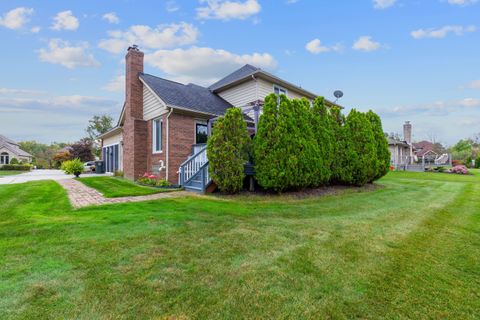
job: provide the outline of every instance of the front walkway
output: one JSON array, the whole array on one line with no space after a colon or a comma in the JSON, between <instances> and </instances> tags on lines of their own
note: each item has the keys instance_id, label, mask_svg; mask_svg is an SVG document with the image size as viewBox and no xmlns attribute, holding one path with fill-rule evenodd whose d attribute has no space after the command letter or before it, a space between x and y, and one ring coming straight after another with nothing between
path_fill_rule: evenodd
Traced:
<instances>
[{"instance_id":1,"label":"front walkway","mask_svg":"<svg viewBox=\"0 0 480 320\"><path fill-rule=\"evenodd\" d=\"M109 198L105 198L101 193L94 189L89 187L78 181L73 179L66 179L57 181L57 182L65 188L71 203L74 208L79 208L87 206L118 203L133 202L138 202L183 196L190 194L184 191L172 192L168 192L142 196L129 197Z\"/></svg>"},{"instance_id":2,"label":"front walkway","mask_svg":"<svg viewBox=\"0 0 480 320\"><path fill-rule=\"evenodd\" d=\"M52 180L59 181L67 179L73 179L75 175L66 175L63 171L59 170L48 169L37 169L32 171L16 175L6 176L0 178L0 184L10 184L23 183L32 181L47 180ZM101 174L89 173L87 174L82 174L81 177L95 176L112 175L110 174Z\"/></svg>"}]
</instances>

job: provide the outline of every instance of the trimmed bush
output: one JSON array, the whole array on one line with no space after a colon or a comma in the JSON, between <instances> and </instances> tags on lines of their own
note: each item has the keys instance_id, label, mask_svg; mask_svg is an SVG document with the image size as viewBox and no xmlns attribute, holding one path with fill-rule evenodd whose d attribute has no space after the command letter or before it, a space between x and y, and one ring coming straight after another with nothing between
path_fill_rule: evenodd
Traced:
<instances>
[{"instance_id":1,"label":"trimmed bush","mask_svg":"<svg viewBox=\"0 0 480 320\"><path fill-rule=\"evenodd\" d=\"M207 151L209 162L209 173L211 178L218 186L222 192L231 193L238 193L242 188L245 176L244 171L244 166L248 159L251 141L241 109L237 108L229 108L224 116L217 119L214 124L212 135L208 141L207 146Z\"/></svg>"},{"instance_id":2,"label":"trimmed bush","mask_svg":"<svg viewBox=\"0 0 480 320\"><path fill-rule=\"evenodd\" d=\"M371 180L368 182L372 182L375 180L377 180L386 175L389 171L391 156L390 152L388 148L388 141L384 134L380 117L374 112L370 110L366 114L366 116L369 121L371 125L375 141L376 154L375 173Z\"/></svg>"},{"instance_id":3,"label":"trimmed bush","mask_svg":"<svg viewBox=\"0 0 480 320\"><path fill-rule=\"evenodd\" d=\"M333 129L334 123L325 105L325 101L323 97L318 97L315 101L311 110L311 125L315 138L319 153L318 156L319 159L317 163L316 177L313 185L316 186L326 185L330 180L332 173L331 167L334 160L334 142L335 144Z\"/></svg>"},{"instance_id":4,"label":"trimmed bush","mask_svg":"<svg viewBox=\"0 0 480 320\"><path fill-rule=\"evenodd\" d=\"M61 166L61 169L67 174L72 174L76 176L78 178L83 171L84 169L84 165L82 161L78 158L74 158L76 159L64 161Z\"/></svg>"},{"instance_id":5,"label":"trimmed bush","mask_svg":"<svg viewBox=\"0 0 480 320\"><path fill-rule=\"evenodd\" d=\"M17 165L20 164L18 160L19 159L13 158L11 159L9 164L13 165Z\"/></svg>"},{"instance_id":6,"label":"trimmed bush","mask_svg":"<svg viewBox=\"0 0 480 320\"><path fill-rule=\"evenodd\" d=\"M376 173L376 153L375 140L372 128L370 122L365 114L354 109L353 108L346 119L344 128L348 145L346 151L346 156L347 164L346 168L347 173L345 177L344 183L358 186L362 186L369 182L373 181Z\"/></svg>"},{"instance_id":7,"label":"trimmed bush","mask_svg":"<svg viewBox=\"0 0 480 320\"><path fill-rule=\"evenodd\" d=\"M4 165L0 166L0 170L4 170L21 171L29 171L33 168L32 167L30 164L19 165L21 164L7 164L9 165Z\"/></svg>"},{"instance_id":8,"label":"trimmed bush","mask_svg":"<svg viewBox=\"0 0 480 320\"><path fill-rule=\"evenodd\" d=\"M348 165L347 152L349 148L349 140L344 128L345 118L339 107L333 106L329 111L329 122L331 126L331 130L333 137L332 157L331 170L331 177L330 182L333 184L341 184L351 180L351 173L348 169Z\"/></svg>"}]
</instances>

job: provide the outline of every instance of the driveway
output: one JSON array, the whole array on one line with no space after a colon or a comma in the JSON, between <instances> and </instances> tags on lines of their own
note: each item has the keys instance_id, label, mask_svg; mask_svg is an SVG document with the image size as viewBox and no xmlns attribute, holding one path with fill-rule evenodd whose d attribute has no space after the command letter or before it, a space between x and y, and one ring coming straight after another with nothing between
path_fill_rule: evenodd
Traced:
<instances>
[{"instance_id":1,"label":"driveway","mask_svg":"<svg viewBox=\"0 0 480 320\"><path fill-rule=\"evenodd\" d=\"M28 182L32 181L45 180L56 180L54 181L69 179L73 179L75 175L66 175L63 171L59 170L45 170L40 169L36 170L33 170L30 172L25 173L16 175L0 177L0 184L12 184ZM111 174L92 174L82 174L81 177L96 176L107 176Z\"/></svg>"}]
</instances>

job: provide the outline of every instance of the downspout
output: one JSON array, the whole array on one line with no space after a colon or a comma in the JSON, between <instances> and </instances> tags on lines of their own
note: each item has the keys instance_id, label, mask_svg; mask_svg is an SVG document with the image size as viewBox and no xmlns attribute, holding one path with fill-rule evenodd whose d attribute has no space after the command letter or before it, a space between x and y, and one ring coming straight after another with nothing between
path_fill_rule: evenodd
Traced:
<instances>
[{"instance_id":1,"label":"downspout","mask_svg":"<svg viewBox=\"0 0 480 320\"><path fill-rule=\"evenodd\" d=\"M167 124L166 129L166 153L165 157L166 163L166 179L168 182L169 176L169 118L173 111L173 108L170 108L170 111L167 116L166 120Z\"/></svg>"},{"instance_id":2,"label":"downspout","mask_svg":"<svg viewBox=\"0 0 480 320\"><path fill-rule=\"evenodd\" d=\"M259 108L258 103L259 99L258 94L258 82L254 75L252 73L252 78L255 82L255 93L254 118L254 125L255 135L257 132L258 126L259 112Z\"/></svg>"}]
</instances>

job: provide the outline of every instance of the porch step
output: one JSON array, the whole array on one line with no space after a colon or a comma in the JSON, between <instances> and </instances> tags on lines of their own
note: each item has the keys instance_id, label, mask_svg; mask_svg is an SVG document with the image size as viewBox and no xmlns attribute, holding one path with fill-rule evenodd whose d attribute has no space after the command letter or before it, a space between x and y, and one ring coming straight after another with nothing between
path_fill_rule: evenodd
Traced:
<instances>
[{"instance_id":1,"label":"porch step","mask_svg":"<svg viewBox=\"0 0 480 320\"><path fill-rule=\"evenodd\" d=\"M187 186L184 187L185 191L195 192L202 193L203 191L201 187Z\"/></svg>"}]
</instances>

